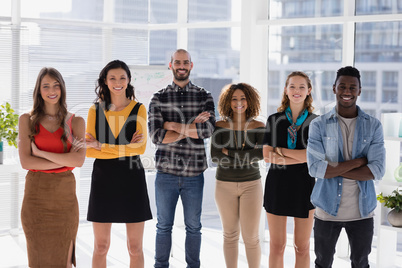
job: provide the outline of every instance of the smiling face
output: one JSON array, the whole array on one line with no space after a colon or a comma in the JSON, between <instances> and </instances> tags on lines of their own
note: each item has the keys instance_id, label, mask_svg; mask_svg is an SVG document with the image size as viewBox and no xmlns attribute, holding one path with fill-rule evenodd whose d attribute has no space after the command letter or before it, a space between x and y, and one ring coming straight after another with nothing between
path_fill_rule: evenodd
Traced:
<instances>
[{"instance_id":1,"label":"smiling face","mask_svg":"<svg viewBox=\"0 0 402 268\"><path fill-rule=\"evenodd\" d=\"M193 62L192 64L190 56L188 53L184 52L177 52L172 55L172 60L169 64L169 68L172 70L174 77L174 81L177 82L184 82L188 80L190 75L190 73L193 67Z\"/></svg>"},{"instance_id":2,"label":"smiling face","mask_svg":"<svg viewBox=\"0 0 402 268\"><path fill-rule=\"evenodd\" d=\"M340 76L333 87L333 91L336 96L338 114L339 113L341 116L348 117L355 115L356 111L356 104L357 100L360 95L361 91L361 87L360 86L359 81L356 77L350 76Z\"/></svg>"},{"instance_id":3,"label":"smiling face","mask_svg":"<svg viewBox=\"0 0 402 268\"><path fill-rule=\"evenodd\" d=\"M52 104L57 104L61 97L61 87L59 82L54 78L48 74L46 74L42 79L40 86L40 93L45 103Z\"/></svg>"},{"instance_id":4,"label":"smiling face","mask_svg":"<svg viewBox=\"0 0 402 268\"><path fill-rule=\"evenodd\" d=\"M289 78L288 83L284 90L285 90L285 93L288 97L291 103L296 104L302 103L303 105L306 98L310 93L312 88L308 88L308 82L304 77L300 76L293 76Z\"/></svg>"},{"instance_id":5,"label":"smiling face","mask_svg":"<svg viewBox=\"0 0 402 268\"><path fill-rule=\"evenodd\" d=\"M231 100L231 108L234 114L238 114L245 113L247 109L248 105L247 104L247 100L245 95L243 91L239 89L236 89L233 93Z\"/></svg>"},{"instance_id":6,"label":"smiling face","mask_svg":"<svg viewBox=\"0 0 402 268\"><path fill-rule=\"evenodd\" d=\"M118 95L124 94L125 96L125 92L129 82L129 79L125 70L121 68L116 68L118 69L110 69L107 74L105 82L109 89L111 94Z\"/></svg>"}]
</instances>

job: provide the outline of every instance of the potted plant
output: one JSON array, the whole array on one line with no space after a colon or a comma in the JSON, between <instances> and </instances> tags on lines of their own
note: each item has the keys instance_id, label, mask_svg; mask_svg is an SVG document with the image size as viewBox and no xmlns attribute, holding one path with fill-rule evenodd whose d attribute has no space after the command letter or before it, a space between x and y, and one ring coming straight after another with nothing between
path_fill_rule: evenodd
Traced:
<instances>
[{"instance_id":1,"label":"potted plant","mask_svg":"<svg viewBox=\"0 0 402 268\"><path fill-rule=\"evenodd\" d=\"M385 207L386 207L393 209L389 212L387 217L390 224L395 227L402 227L402 195L398 189L396 189L389 195L385 196L381 193L377 195L377 200L381 203L383 203Z\"/></svg>"},{"instance_id":2,"label":"potted plant","mask_svg":"<svg viewBox=\"0 0 402 268\"><path fill-rule=\"evenodd\" d=\"M18 116L11 107L11 106L7 101L6 104L0 106L0 164L4 163L3 162L3 138L7 141L10 146L14 146L17 147L17 137L18 133L17 130L18 120Z\"/></svg>"}]
</instances>

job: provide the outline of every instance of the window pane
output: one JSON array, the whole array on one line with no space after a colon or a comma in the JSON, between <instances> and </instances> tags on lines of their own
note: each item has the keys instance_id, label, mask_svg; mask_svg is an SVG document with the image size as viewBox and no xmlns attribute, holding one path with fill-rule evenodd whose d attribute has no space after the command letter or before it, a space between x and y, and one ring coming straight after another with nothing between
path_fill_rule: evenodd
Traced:
<instances>
[{"instance_id":1,"label":"window pane","mask_svg":"<svg viewBox=\"0 0 402 268\"><path fill-rule=\"evenodd\" d=\"M115 29L113 31L113 35L109 37L113 40L111 49L112 59L118 59L123 60L126 64L131 65L144 65L148 64L148 31L144 30Z\"/></svg>"},{"instance_id":2,"label":"window pane","mask_svg":"<svg viewBox=\"0 0 402 268\"><path fill-rule=\"evenodd\" d=\"M398 72L394 71L384 71L382 75L383 76L382 85L383 90L382 91L382 102L385 103L397 103L398 97Z\"/></svg>"},{"instance_id":3,"label":"window pane","mask_svg":"<svg viewBox=\"0 0 402 268\"><path fill-rule=\"evenodd\" d=\"M239 65L240 58L239 51L233 49L232 44L237 44L241 41L238 39L232 40L231 29L229 28L217 28L213 29L189 29L188 46L188 50L191 55L194 66L191 75L191 80L196 84L205 88L212 93L216 106L222 87L227 84L230 83L234 80L238 79Z\"/></svg>"},{"instance_id":4,"label":"window pane","mask_svg":"<svg viewBox=\"0 0 402 268\"><path fill-rule=\"evenodd\" d=\"M93 0L82 1L78 0L60 0L56 1L40 0L21 0L21 17L45 18L68 19L88 20L99 21L103 21L103 1Z\"/></svg>"},{"instance_id":5,"label":"window pane","mask_svg":"<svg viewBox=\"0 0 402 268\"><path fill-rule=\"evenodd\" d=\"M269 13L271 19L290 18L322 17L335 16L339 16L342 14L343 6L343 1L325 0L271 0L270 3Z\"/></svg>"},{"instance_id":6,"label":"window pane","mask_svg":"<svg viewBox=\"0 0 402 268\"><path fill-rule=\"evenodd\" d=\"M356 0L356 14L359 15L380 14L395 14L402 13L402 0Z\"/></svg>"},{"instance_id":7,"label":"window pane","mask_svg":"<svg viewBox=\"0 0 402 268\"><path fill-rule=\"evenodd\" d=\"M268 80L268 84L269 94L271 98L279 99L282 92L281 89L282 84L280 80L280 73L281 72L272 70L272 71L269 72Z\"/></svg>"},{"instance_id":8,"label":"window pane","mask_svg":"<svg viewBox=\"0 0 402 268\"><path fill-rule=\"evenodd\" d=\"M150 31L150 56L149 61L150 65L167 65L170 60L171 54L176 50L177 44L177 30L162 30L160 31Z\"/></svg>"},{"instance_id":9,"label":"window pane","mask_svg":"<svg viewBox=\"0 0 402 268\"><path fill-rule=\"evenodd\" d=\"M362 74L362 92L360 98L361 104L365 107L376 111L376 115L379 119L381 113L385 111L393 111L402 112L402 106L400 92L402 92L402 85L399 81L402 74L402 36L402 22L387 21L389 22L376 22L356 23L355 58L355 64Z\"/></svg>"},{"instance_id":10,"label":"window pane","mask_svg":"<svg viewBox=\"0 0 402 268\"><path fill-rule=\"evenodd\" d=\"M402 59L402 36L401 32L402 28L402 22L371 22L367 23L356 23L356 50L355 54L356 62L400 62Z\"/></svg>"},{"instance_id":11,"label":"window pane","mask_svg":"<svg viewBox=\"0 0 402 268\"><path fill-rule=\"evenodd\" d=\"M188 18L189 22L206 21L223 21L240 20L240 6L241 8L240 0L218 0L220 1L212 0L188 0Z\"/></svg>"},{"instance_id":12,"label":"window pane","mask_svg":"<svg viewBox=\"0 0 402 268\"><path fill-rule=\"evenodd\" d=\"M280 26L270 27L269 40L269 79L274 79L274 82L270 81L268 82L270 89L268 96L269 113L273 113L280 104L287 75L291 72L297 70L306 72L312 81L313 85L313 89L312 93L314 100L313 106L318 110L322 108L326 105L333 105L334 97L332 90L332 86L335 79L337 69L340 66L342 58L342 25L321 25L317 26ZM275 92L275 88L271 89L272 84L278 84L279 92Z\"/></svg>"},{"instance_id":13,"label":"window pane","mask_svg":"<svg viewBox=\"0 0 402 268\"><path fill-rule=\"evenodd\" d=\"M123 23L148 23L148 0L115 0L115 21Z\"/></svg>"},{"instance_id":14,"label":"window pane","mask_svg":"<svg viewBox=\"0 0 402 268\"><path fill-rule=\"evenodd\" d=\"M376 72L372 71L360 71L361 77L362 86L364 89L364 93L363 91L360 97L360 100L364 102L375 102L376 100L376 87L377 81L376 76Z\"/></svg>"},{"instance_id":15,"label":"window pane","mask_svg":"<svg viewBox=\"0 0 402 268\"><path fill-rule=\"evenodd\" d=\"M153 23L173 23L177 22L177 0L150 0L150 22Z\"/></svg>"},{"instance_id":16,"label":"window pane","mask_svg":"<svg viewBox=\"0 0 402 268\"><path fill-rule=\"evenodd\" d=\"M0 103L1 105L5 101L11 102L11 90L2 90L5 89L11 89L11 81L12 73L11 75L12 67L12 49L19 49L18 43L14 48L12 44L13 35L13 31L10 26L6 26L0 25L0 81L2 81L2 87L0 91L2 100Z\"/></svg>"},{"instance_id":17,"label":"window pane","mask_svg":"<svg viewBox=\"0 0 402 268\"><path fill-rule=\"evenodd\" d=\"M2 0L0 11L0 16L7 16L7 17L11 16L11 1L13 0Z\"/></svg>"}]
</instances>

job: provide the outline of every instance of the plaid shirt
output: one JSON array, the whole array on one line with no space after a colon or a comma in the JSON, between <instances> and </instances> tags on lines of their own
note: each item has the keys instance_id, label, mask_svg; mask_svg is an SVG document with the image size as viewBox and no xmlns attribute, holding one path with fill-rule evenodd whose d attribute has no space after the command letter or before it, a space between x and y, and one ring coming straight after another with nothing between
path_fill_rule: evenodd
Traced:
<instances>
[{"instance_id":1,"label":"plaid shirt","mask_svg":"<svg viewBox=\"0 0 402 268\"><path fill-rule=\"evenodd\" d=\"M149 135L153 143L157 145L156 157L155 158L157 170L163 172L172 174L177 176L190 177L196 176L203 172L207 167L205 148L203 139L210 137L214 131L215 125L214 103L211 94L207 91L189 82L184 88L181 88L174 83L155 93L152 98L149 106L148 117ZM195 139L188 137L172 143L162 143L167 130L163 129L164 122L175 122L185 124L191 124L198 115L204 111L208 111L211 115L209 120L204 123L196 123L197 132L199 139Z\"/></svg>"}]
</instances>

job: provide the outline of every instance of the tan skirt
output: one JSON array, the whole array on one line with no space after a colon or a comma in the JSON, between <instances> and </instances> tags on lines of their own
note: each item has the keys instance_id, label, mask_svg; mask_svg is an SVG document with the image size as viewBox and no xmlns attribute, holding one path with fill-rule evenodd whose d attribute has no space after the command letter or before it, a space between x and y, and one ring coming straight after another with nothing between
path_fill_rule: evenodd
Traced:
<instances>
[{"instance_id":1,"label":"tan skirt","mask_svg":"<svg viewBox=\"0 0 402 268\"><path fill-rule=\"evenodd\" d=\"M51 173L35 172L29 171L26 177L25 190L21 213L22 226L26 237L28 254L29 266L34 268L41 267L66 267L70 245L73 245L72 263L76 266L75 257L75 243L79 220L78 202L76 196L76 184L74 174L70 171L59 173Z\"/></svg>"}]
</instances>

